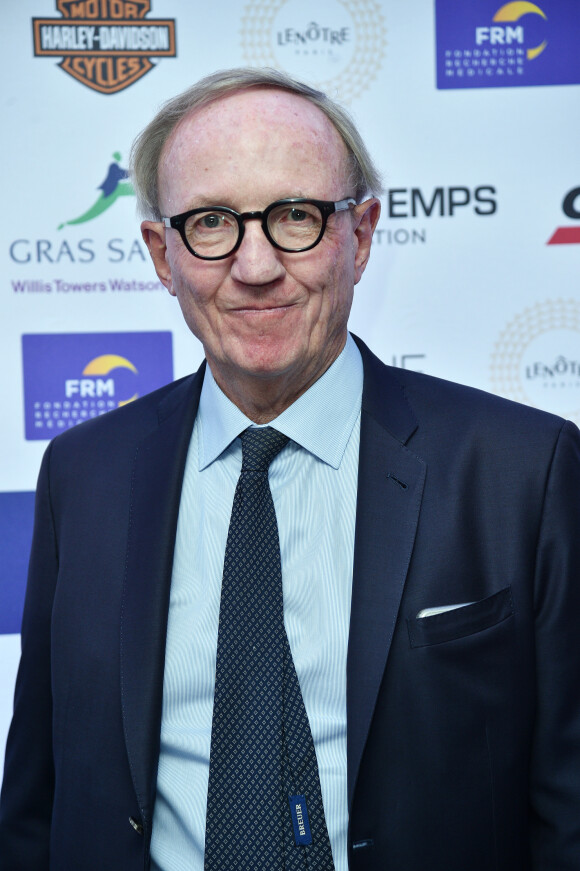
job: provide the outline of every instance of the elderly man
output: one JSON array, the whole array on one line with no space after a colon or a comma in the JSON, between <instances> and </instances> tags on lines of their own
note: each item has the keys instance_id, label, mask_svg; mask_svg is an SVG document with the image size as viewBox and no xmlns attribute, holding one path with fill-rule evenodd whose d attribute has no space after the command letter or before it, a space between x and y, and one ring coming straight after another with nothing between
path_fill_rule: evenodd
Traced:
<instances>
[{"instance_id":1,"label":"elderly man","mask_svg":"<svg viewBox=\"0 0 580 871\"><path fill-rule=\"evenodd\" d=\"M580 660L580 440L576 427L553 416L422 375L389 369L346 330L354 286L364 273L379 212L377 174L348 116L325 96L272 71L235 70L211 76L167 104L135 143L132 175L146 219L141 228L156 270L204 348L206 361L197 374L61 435L49 447L40 473L35 532L22 634L23 646L0 817L1 871L284 869L400 869L404 871L577 871L580 866Z\"/></svg>"}]
</instances>

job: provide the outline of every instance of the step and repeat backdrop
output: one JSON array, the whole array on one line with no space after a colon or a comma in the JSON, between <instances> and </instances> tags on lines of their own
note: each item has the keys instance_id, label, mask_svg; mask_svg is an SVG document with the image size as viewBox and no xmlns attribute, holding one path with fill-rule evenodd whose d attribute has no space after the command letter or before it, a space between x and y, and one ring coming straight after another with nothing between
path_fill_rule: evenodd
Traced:
<instances>
[{"instance_id":1,"label":"step and repeat backdrop","mask_svg":"<svg viewBox=\"0 0 580 871\"><path fill-rule=\"evenodd\" d=\"M325 90L350 108L384 176L386 192L370 265L356 291L351 326L384 361L468 384L580 421L580 3L576 0L503 3L497 0L233 0L19 0L2 10L3 226L0 247L0 377L2 381L0 505L0 755L11 714L36 477L47 442L64 429L112 409L195 369L203 350L182 323L177 305L156 278L140 235L133 191L126 172L131 141L163 101L215 69L237 66L276 67Z\"/></svg>"}]
</instances>

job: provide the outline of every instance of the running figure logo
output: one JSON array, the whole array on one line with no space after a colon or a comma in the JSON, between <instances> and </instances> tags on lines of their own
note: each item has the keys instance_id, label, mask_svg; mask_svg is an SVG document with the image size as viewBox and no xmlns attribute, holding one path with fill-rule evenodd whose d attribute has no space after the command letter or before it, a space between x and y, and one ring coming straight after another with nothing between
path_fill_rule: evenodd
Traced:
<instances>
[{"instance_id":1,"label":"running figure logo","mask_svg":"<svg viewBox=\"0 0 580 871\"><path fill-rule=\"evenodd\" d=\"M115 151L112 156L115 160L109 165L106 178L98 188L101 194L90 208L78 217L60 224L58 230L62 229L68 225L75 225L84 223L97 217L112 206L117 199L121 196L134 195L134 189L128 180L128 171L120 166L121 154Z\"/></svg>"}]
</instances>

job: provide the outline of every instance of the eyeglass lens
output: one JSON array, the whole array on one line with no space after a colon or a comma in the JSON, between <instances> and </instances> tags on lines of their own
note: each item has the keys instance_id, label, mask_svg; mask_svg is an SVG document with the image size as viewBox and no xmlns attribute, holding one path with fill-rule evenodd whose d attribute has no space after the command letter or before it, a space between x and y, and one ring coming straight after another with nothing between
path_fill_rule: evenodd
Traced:
<instances>
[{"instance_id":1,"label":"eyeglass lens","mask_svg":"<svg viewBox=\"0 0 580 871\"><path fill-rule=\"evenodd\" d=\"M309 203L302 203L297 205L287 204L280 204L270 211L267 218L268 232L275 243L288 250L297 251L312 245L317 241L320 235L323 222L323 217L318 207ZM185 222L185 233L190 247L198 254L204 257L219 257L227 254L235 248L239 234L239 225L234 215L216 209L191 215Z\"/></svg>"}]
</instances>

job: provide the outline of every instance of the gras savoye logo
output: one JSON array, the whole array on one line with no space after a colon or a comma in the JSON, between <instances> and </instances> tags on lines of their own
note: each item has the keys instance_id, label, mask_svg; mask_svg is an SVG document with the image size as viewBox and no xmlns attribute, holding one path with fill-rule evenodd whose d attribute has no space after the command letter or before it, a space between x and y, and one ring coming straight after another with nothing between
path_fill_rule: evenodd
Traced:
<instances>
[{"instance_id":1,"label":"gras savoye logo","mask_svg":"<svg viewBox=\"0 0 580 871\"><path fill-rule=\"evenodd\" d=\"M539 4L522 0L498 4L497 0L436 0L437 82L437 88L468 88L575 84L580 82L580 54L578 50L578 34L580 30L580 4L575 0L548 0Z\"/></svg>"},{"instance_id":2,"label":"gras savoye logo","mask_svg":"<svg viewBox=\"0 0 580 871\"><path fill-rule=\"evenodd\" d=\"M175 21L171 19L147 19L151 6L150 0L56 0L56 8L62 18L32 18L35 57L62 57L59 66L68 74L92 90L109 95L117 93L133 84L155 67L152 58L176 57Z\"/></svg>"},{"instance_id":3,"label":"gras savoye logo","mask_svg":"<svg viewBox=\"0 0 580 871\"><path fill-rule=\"evenodd\" d=\"M135 332L131 333L59 334L28 334L22 336L25 420L25 437L29 440L51 438L65 429L128 403L140 396L168 383L173 380L172 337L171 332Z\"/></svg>"},{"instance_id":4,"label":"gras savoye logo","mask_svg":"<svg viewBox=\"0 0 580 871\"><path fill-rule=\"evenodd\" d=\"M279 68L299 79L314 83L324 91L337 92L342 102L350 102L368 88L380 69L385 54L386 32L381 4L372 0L328 0L320 4L314 4L308 0L254 0L246 2L241 19L241 43L245 62L251 66Z\"/></svg>"},{"instance_id":5,"label":"gras savoye logo","mask_svg":"<svg viewBox=\"0 0 580 871\"><path fill-rule=\"evenodd\" d=\"M529 306L515 316L506 326L495 345L491 361L491 381L494 391L514 400L552 412L580 423L580 301L573 299L551 299Z\"/></svg>"}]
</instances>

